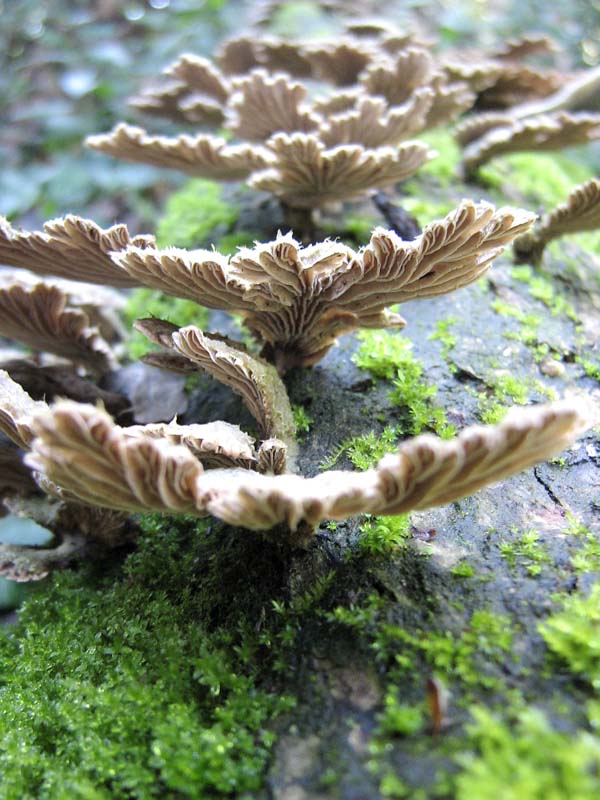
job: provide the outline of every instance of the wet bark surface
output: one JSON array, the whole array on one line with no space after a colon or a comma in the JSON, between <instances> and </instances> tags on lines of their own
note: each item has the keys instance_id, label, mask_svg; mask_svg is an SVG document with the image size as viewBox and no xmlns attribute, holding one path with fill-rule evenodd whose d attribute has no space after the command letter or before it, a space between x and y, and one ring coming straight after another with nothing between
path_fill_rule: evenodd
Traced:
<instances>
[{"instance_id":1,"label":"wet bark surface","mask_svg":"<svg viewBox=\"0 0 600 800\"><path fill-rule=\"evenodd\" d=\"M455 644L469 625L473 612L484 609L509 620L514 635L510 652L498 660L473 660L473 668L498 681L501 692L468 687L459 679L427 664L404 685L396 686L399 699L409 705L426 701L426 680L435 673L452 693L442 730L433 736L430 721L416 736L388 738L382 755L374 758L373 741L388 680L385 666L369 643L357 651L356 638L340 627L338 636L314 637L301 663L289 673L289 689L301 697L296 711L282 731L270 775L270 795L279 800L380 797L381 770L390 767L412 787L431 787L436 772L451 767L444 740L459 741L468 716L465 701L493 705L506 690L514 689L553 718L559 700L565 704L570 725L580 723L577 692L563 674L545 670L547 652L537 626L550 613L554 593L584 592L600 575L575 573L570 560L582 542L567 532L569 519L575 518L600 537L598 490L600 479L600 445L597 428L580 439L560 460L543 464L450 506L412 515L415 537L409 547L384 558L362 558L359 566L349 566L348 555L360 535L361 519L338 524L333 532L323 524L309 550L296 556L289 578L291 596L306 591L318 576L335 570L338 594L348 604L373 592L381 597L384 607L381 618L419 636L423 630L447 631ZM479 394L490 395L500 373L518 377L527 388L528 402L544 402L547 388L560 395L585 395L591 412L598 409L598 382L587 376L576 358L590 352L597 327L598 290L592 290L594 263L570 273L566 261L546 259L548 278L575 308L575 319L553 314L542 302L531 297L528 284L514 279L508 259L497 260L487 281L438 300L407 303L402 308L415 356L423 362L425 380L439 388L435 403L444 407L457 428L478 422ZM302 444L299 466L303 474L315 474L343 439L398 423L398 412L389 401L390 383L374 382L351 362L356 341L347 336L317 367L287 376L292 402L303 404L315 422ZM501 316L491 306L497 298L541 318L538 344L547 343L554 358L543 359L519 339L522 325L513 317ZM508 558L501 548L506 542L517 546L525 531L537 531L541 558L539 574L529 574L527 557ZM443 357L441 342L430 338L438 322L451 318L456 343ZM460 578L451 570L464 561L473 567L473 577ZM342 455L336 467L349 467Z\"/></svg>"}]
</instances>

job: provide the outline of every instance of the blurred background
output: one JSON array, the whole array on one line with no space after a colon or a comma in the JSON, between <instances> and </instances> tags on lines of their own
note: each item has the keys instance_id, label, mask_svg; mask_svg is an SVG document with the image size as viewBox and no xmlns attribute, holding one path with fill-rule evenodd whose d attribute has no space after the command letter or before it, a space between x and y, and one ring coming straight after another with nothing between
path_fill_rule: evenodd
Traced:
<instances>
[{"instance_id":1,"label":"blurred background","mask_svg":"<svg viewBox=\"0 0 600 800\"><path fill-rule=\"evenodd\" d=\"M0 214L32 228L46 219L72 212L93 218L103 226L118 220L128 223L134 232L151 231L168 194L186 179L145 166L117 162L87 151L81 143L86 135L109 130L118 121L136 122L141 119L127 104L127 99L184 50L210 56L225 37L248 31L266 11L269 19L262 27L266 32L291 38L327 36L341 29L344 13L362 12L372 17L384 17L402 29L418 30L437 39L440 48L462 46L487 48L524 32L545 32L557 39L563 51L564 69L600 64L600 0L580 0L568 4L549 3L545 0L459 0L384 2L314 2L262 3L231 0L163 0L0 0ZM169 130L169 124L154 120L151 127L157 132Z\"/></svg>"}]
</instances>

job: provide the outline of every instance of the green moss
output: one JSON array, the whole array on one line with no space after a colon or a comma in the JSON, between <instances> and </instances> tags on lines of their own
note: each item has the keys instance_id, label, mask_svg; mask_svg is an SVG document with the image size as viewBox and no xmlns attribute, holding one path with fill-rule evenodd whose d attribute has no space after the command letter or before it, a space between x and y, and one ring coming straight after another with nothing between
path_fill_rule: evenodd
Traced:
<instances>
[{"instance_id":1,"label":"green moss","mask_svg":"<svg viewBox=\"0 0 600 800\"><path fill-rule=\"evenodd\" d=\"M240 247L253 247L255 242L261 240L261 234L256 232L235 232L226 235L219 238L216 248L219 252L228 255L234 255Z\"/></svg>"},{"instance_id":2,"label":"green moss","mask_svg":"<svg viewBox=\"0 0 600 800\"><path fill-rule=\"evenodd\" d=\"M446 216L456 207L456 203L449 200L436 200L428 199L422 194L423 190L421 186L420 190L421 194L416 196L407 195L402 200L402 208L412 216L417 219L421 226L424 227L433 221L440 220Z\"/></svg>"},{"instance_id":3,"label":"green moss","mask_svg":"<svg viewBox=\"0 0 600 800\"><path fill-rule=\"evenodd\" d=\"M511 270L511 274L513 278L528 285L529 292L531 296L540 301L549 308L552 316L565 316L575 322L579 320L572 304L556 291L551 281L537 270L527 265L514 266Z\"/></svg>"},{"instance_id":4,"label":"green moss","mask_svg":"<svg viewBox=\"0 0 600 800\"><path fill-rule=\"evenodd\" d=\"M374 378L392 380L398 371L405 368L413 362L411 342L401 336L381 331L361 331L358 336L362 344L353 358L356 365L361 369L368 371Z\"/></svg>"},{"instance_id":5,"label":"green moss","mask_svg":"<svg viewBox=\"0 0 600 800\"><path fill-rule=\"evenodd\" d=\"M239 217L239 210L222 199L222 186L212 181L194 179L185 184L183 188L171 195L166 204L164 215L158 224L156 234L159 247L173 246L192 249L210 246L215 238L215 233L218 229L222 233L228 232Z\"/></svg>"},{"instance_id":6,"label":"green moss","mask_svg":"<svg viewBox=\"0 0 600 800\"><path fill-rule=\"evenodd\" d=\"M405 546L411 539L411 528L409 515L399 515L386 517L373 517L368 519L361 525L359 533L358 552L362 555L380 556L387 555Z\"/></svg>"},{"instance_id":7,"label":"green moss","mask_svg":"<svg viewBox=\"0 0 600 800\"><path fill-rule=\"evenodd\" d=\"M531 576L536 576L540 574L543 565L551 562L549 554L541 544L539 535L533 528L522 532L520 536L516 540L503 542L499 545L502 558L506 559L510 566L514 567L518 565L524 567ZM512 533L518 533L517 529L511 528Z\"/></svg>"},{"instance_id":8,"label":"green moss","mask_svg":"<svg viewBox=\"0 0 600 800\"><path fill-rule=\"evenodd\" d=\"M426 383L423 379L423 366L412 354L412 344L398 335L379 331L362 331L359 335L362 344L353 358L358 367L368 371L376 378L392 380L392 389L389 396L391 403L399 409L401 418L400 429L402 433L418 434L427 428L434 430L441 438L451 438L456 432L454 426L448 423L446 414L443 408L434 406L431 401L437 392L437 388Z\"/></svg>"},{"instance_id":9,"label":"green moss","mask_svg":"<svg viewBox=\"0 0 600 800\"><path fill-rule=\"evenodd\" d=\"M424 709L422 705L411 706L400 701L397 687L391 686L388 690L384 699L384 710L379 716L378 721L380 728L380 732L387 736L410 736L416 734L422 730L424 723Z\"/></svg>"},{"instance_id":10,"label":"green moss","mask_svg":"<svg viewBox=\"0 0 600 800\"><path fill-rule=\"evenodd\" d=\"M292 407L294 423L297 436L302 439L302 435L309 432L314 419L308 414L303 406L295 403Z\"/></svg>"},{"instance_id":11,"label":"green moss","mask_svg":"<svg viewBox=\"0 0 600 800\"><path fill-rule=\"evenodd\" d=\"M441 320L436 323L435 332L429 336L429 340L439 340L442 344L442 349L441 353L442 357L445 361L449 361L449 352L455 347L457 340L456 336L449 330L459 320L455 317L451 317L445 320Z\"/></svg>"},{"instance_id":12,"label":"green moss","mask_svg":"<svg viewBox=\"0 0 600 800\"><path fill-rule=\"evenodd\" d=\"M600 363L586 357L576 356L575 361L580 364L586 374L600 383Z\"/></svg>"},{"instance_id":13,"label":"green moss","mask_svg":"<svg viewBox=\"0 0 600 800\"><path fill-rule=\"evenodd\" d=\"M376 219L367 216L348 216L343 221L343 230L341 234L342 238L349 236L356 242L366 244L370 239L373 230L377 225ZM330 231L335 235L339 231Z\"/></svg>"},{"instance_id":14,"label":"green moss","mask_svg":"<svg viewBox=\"0 0 600 800\"><path fill-rule=\"evenodd\" d=\"M345 449L350 460L357 469L364 470L368 469L373 466L386 454L394 451L398 448L397 433L393 427L386 426L380 434L376 434L373 432L360 436L354 437L349 440Z\"/></svg>"},{"instance_id":15,"label":"green moss","mask_svg":"<svg viewBox=\"0 0 600 800\"><path fill-rule=\"evenodd\" d=\"M600 795L600 739L582 731L574 735L555 731L543 713L536 708L526 708L518 712L509 725L497 715L482 706L471 707L473 722L466 728L472 748L457 759L463 770L455 780L455 800L525 800L589 800Z\"/></svg>"},{"instance_id":16,"label":"green moss","mask_svg":"<svg viewBox=\"0 0 600 800\"><path fill-rule=\"evenodd\" d=\"M576 595L564 597L561 610L549 617L539 626L539 630L552 653L566 663L572 672L586 679L596 691L600 690L600 583L596 583L587 597Z\"/></svg>"},{"instance_id":17,"label":"green moss","mask_svg":"<svg viewBox=\"0 0 600 800\"><path fill-rule=\"evenodd\" d=\"M456 577L463 578L469 578L473 577L476 573L474 567L469 563L465 561L461 561L453 567L452 567L450 571L452 575Z\"/></svg>"},{"instance_id":18,"label":"green moss","mask_svg":"<svg viewBox=\"0 0 600 800\"><path fill-rule=\"evenodd\" d=\"M210 533L206 524L149 517L142 521L148 533L122 569L103 567L102 574L63 574L24 607L18 626L0 631L0 796L7 798L179 798L251 796L261 787L274 739L268 724L292 702L272 689L275 661L265 642L276 640L286 626L271 614L258 636L255 626L269 592L277 592L281 578L264 566L274 557L258 539L221 540ZM247 582L248 575L258 568L261 580ZM260 582L264 593L259 596L252 587Z\"/></svg>"},{"instance_id":19,"label":"green moss","mask_svg":"<svg viewBox=\"0 0 600 800\"><path fill-rule=\"evenodd\" d=\"M535 208L551 209L559 203L563 203L575 185L592 177L590 170L567 155L559 153L515 153L494 160L491 164L483 166L479 171L482 179L489 185L502 189L507 186L521 198Z\"/></svg>"},{"instance_id":20,"label":"green moss","mask_svg":"<svg viewBox=\"0 0 600 800\"><path fill-rule=\"evenodd\" d=\"M398 435L396 429L388 425L379 433L371 432L344 440L333 453L324 459L320 465L320 469L331 469L345 453L357 469L365 470L375 465L385 454L395 451L398 447Z\"/></svg>"},{"instance_id":21,"label":"green moss","mask_svg":"<svg viewBox=\"0 0 600 800\"><path fill-rule=\"evenodd\" d=\"M208 310L189 300L176 298L148 288L135 289L129 296L124 312L125 322L128 327L132 327L134 322L138 319L153 316L173 323L181 327L192 324L204 329L208 320ZM133 360L137 360L155 347L147 338L137 331L132 330L131 335L126 342L128 353Z\"/></svg>"},{"instance_id":22,"label":"green moss","mask_svg":"<svg viewBox=\"0 0 600 800\"><path fill-rule=\"evenodd\" d=\"M582 545L571 558L571 565L578 574L600 571L600 539L587 527L578 520L571 514L567 513L567 519L568 523L565 533L576 538Z\"/></svg>"},{"instance_id":23,"label":"green moss","mask_svg":"<svg viewBox=\"0 0 600 800\"><path fill-rule=\"evenodd\" d=\"M419 179L426 175L434 177L442 187L448 188L456 185L460 168L461 154L457 143L449 128L439 128L424 133L419 136L419 140L428 146L436 152L436 156L419 169ZM409 192L415 191L418 195L418 178L406 183ZM420 185L420 192L424 191Z\"/></svg>"},{"instance_id":24,"label":"green moss","mask_svg":"<svg viewBox=\"0 0 600 800\"><path fill-rule=\"evenodd\" d=\"M535 361L538 363L550 353L550 347L545 343L539 341L539 330L542 323L542 318L535 314L525 312L517 307L507 303L499 298L492 303L492 307L499 315L515 319L521 323L521 328L517 331L512 330L504 333L505 338L520 341L530 348Z\"/></svg>"},{"instance_id":25,"label":"green moss","mask_svg":"<svg viewBox=\"0 0 600 800\"><path fill-rule=\"evenodd\" d=\"M409 629L386 620L382 599L377 595L371 595L362 606L337 607L328 615L329 619L358 630L369 642L380 661L388 666L388 677L393 682L406 681L417 677L419 661L441 678L444 684L455 683L465 698L469 698L473 690L497 690L503 687L502 681L491 672L493 665L504 664L513 647L514 631L509 618L486 609L480 609L473 612L468 620L461 620L459 631L436 629L435 618L422 630L416 627Z\"/></svg>"},{"instance_id":26,"label":"green moss","mask_svg":"<svg viewBox=\"0 0 600 800\"><path fill-rule=\"evenodd\" d=\"M516 404L523 405L528 403L530 391L529 384L507 372L497 372L494 378L494 382L491 388L492 394L482 393L477 393L480 419L484 424L497 424L505 417L511 405ZM548 391L545 386L540 386L544 393ZM536 383L535 388L540 388Z\"/></svg>"}]
</instances>

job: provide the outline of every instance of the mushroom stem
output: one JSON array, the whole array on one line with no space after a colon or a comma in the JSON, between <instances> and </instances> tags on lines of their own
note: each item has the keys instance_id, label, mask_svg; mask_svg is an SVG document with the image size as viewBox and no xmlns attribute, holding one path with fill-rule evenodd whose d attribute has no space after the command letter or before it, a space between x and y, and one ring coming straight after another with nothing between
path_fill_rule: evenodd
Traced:
<instances>
[{"instance_id":1,"label":"mushroom stem","mask_svg":"<svg viewBox=\"0 0 600 800\"><path fill-rule=\"evenodd\" d=\"M308 244L315 241L316 237L316 230L312 208L303 208L293 207L282 201L281 205L283 213L285 228L290 231L304 244Z\"/></svg>"}]
</instances>

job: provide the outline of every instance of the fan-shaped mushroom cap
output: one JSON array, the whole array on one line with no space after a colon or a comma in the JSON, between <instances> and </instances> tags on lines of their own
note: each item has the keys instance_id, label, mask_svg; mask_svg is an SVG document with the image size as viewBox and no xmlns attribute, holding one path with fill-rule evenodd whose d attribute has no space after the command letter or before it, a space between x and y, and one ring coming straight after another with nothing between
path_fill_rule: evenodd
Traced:
<instances>
[{"instance_id":1,"label":"fan-shaped mushroom cap","mask_svg":"<svg viewBox=\"0 0 600 800\"><path fill-rule=\"evenodd\" d=\"M45 402L35 401L27 394L19 384L12 380L6 371L0 369L0 431L10 439L19 447L26 450L34 437L30 422L32 414L41 413L49 409Z\"/></svg>"},{"instance_id":2,"label":"fan-shaped mushroom cap","mask_svg":"<svg viewBox=\"0 0 600 800\"><path fill-rule=\"evenodd\" d=\"M286 390L274 367L262 359L252 355L229 341L224 341L215 336L208 336L194 326L178 329L169 323L154 319L138 320L135 327L155 342L168 348L230 387L243 399L244 403L259 425L263 439L278 443L279 450L284 450L277 457L285 468L285 448L287 444L290 463L294 460L296 452L294 419Z\"/></svg>"},{"instance_id":3,"label":"fan-shaped mushroom cap","mask_svg":"<svg viewBox=\"0 0 600 800\"><path fill-rule=\"evenodd\" d=\"M188 252L172 248L162 251L131 248L113 255L119 266L145 285L188 298L208 307L242 312L246 326L267 344L264 353L282 373L294 365L312 365L322 358L340 334L362 327L404 326L403 318L385 311L386 307L412 299L446 293L475 281L511 241L530 227L536 216L527 212L507 208L496 210L489 204L464 202L444 219L432 223L414 241L404 242L394 232L376 229L367 248L357 253L337 242L327 241L304 248L290 235L279 235L274 242L241 249L231 259L209 251Z\"/></svg>"},{"instance_id":4,"label":"fan-shaped mushroom cap","mask_svg":"<svg viewBox=\"0 0 600 800\"><path fill-rule=\"evenodd\" d=\"M248 76L233 81L234 90L229 104L227 125L230 130L239 137L252 141L264 141L277 132L315 131L319 124L319 118L314 114L306 103L307 93L306 88L301 84L290 80L289 76L282 74L271 75L264 70L260 69L251 72Z\"/></svg>"},{"instance_id":5,"label":"fan-shaped mushroom cap","mask_svg":"<svg viewBox=\"0 0 600 800\"><path fill-rule=\"evenodd\" d=\"M116 225L104 230L90 220L71 215L45 223L43 232L18 231L12 227L5 218L0 217L0 264L25 268L39 275L51 275L65 278L126 288L138 285L126 273L116 267L108 254L131 245L143 249L154 244L154 236L131 237L125 225Z\"/></svg>"},{"instance_id":6,"label":"fan-shaped mushroom cap","mask_svg":"<svg viewBox=\"0 0 600 800\"><path fill-rule=\"evenodd\" d=\"M90 136L86 140L87 147L125 160L178 170L191 175L217 180L232 181L244 179L252 172L265 166L270 162L269 153L254 144L229 145L224 139L204 134L193 136L183 134L177 137L151 136L142 128L119 124L110 134Z\"/></svg>"},{"instance_id":7,"label":"fan-shaped mushroom cap","mask_svg":"<svg viewBox=\"0 0 600 800\"><path fill-rule=\"evenodd\" d=\"M586 143L600 138L600 114L576 113L578 114L559 113L519 120L511 120L511 124L504 127L493 128L467 146L464 151L464 167L468 174L472 174L482 165L494 157L508 153L530 150L554 150Z\"/></svg>"},{"instance_id":8,"label":"fan-shaped mushroom cap","mask_svg":"<svg viewBox=\"0 0 600 800\"><path fill-rule=\"evenodd\" d=\"M375 468L362 473L330 471L309 479L293 475L268 476L245 470L216 470L206 473L186 449L152 439L127 437L103 411L63 401L48 412L33 418L36 437L28 463L86 501L112 508L137 510L192 511L200 515L210 513L231 524L257 530L266 530L285 524L291 541L304 539L317 524L326 519L343 519L359 513L396 514L452 502L561 451L587 425L578 409L569 403L513 410L499 426L468 428L453 440L441 440L427 434L403 443L396 453L384 457Z\"/></svg>"},{"instance_id":9,"label":"fan-shaped mushroom cap","mask_svg":"<svg viewBox=\"0 0 600 800\"><path fill-rule=\"evenodd\" d=\"M14 340L36 351L53 353L84 365L96 372L104 372L117 364L109 346L96 327L90 326L87 314L83 311L68 305L69 297L58 287L39 282L33 285L18 282L7 286L0 285L0 335Z\"/></svg>"},{"instance_id":10,"label":"fan-shaped mushroom cap","mask_svg":"<svg viewBox=\"0 0 600 800\"><path fill-rule=\"evenodd\" d=\"M518 259L538 261L547 243L564 235L593 230L600 228L600 180L594 178L576 187L569 195L565 203L559 205L549 213L544 216L532 232L517 238L514 243L515 254Z\"/></svg>"},{"instance_id":11,"label":"fan-shaped mushroom cap","mask_svg":"<svg viewBox=\"0 0 600 800\"><path fill-rule=\"evenodd\" d=\"M360 145L344 145L327 149L316 135L295 133L291 135L278 134L268 140L267 145L274 155L269 167L252 175L249 182L251 186L274 194L291 207L300 208L312 208L357 197L371 189L397 183L409 177L433 155L424 144L416 142L408 142L396 148L388 147L368 149Z\"/></svg>"},{"instance_id":12,"label":"fan-shaped mushroom cap","mask_svg":"<svg viewBox=\"0 0 600 800\"><path fill-rule=\"evenodd\" d=\"M116 426L105 412L93 407L64 401L57 404L53 410L34 416L33 425L36 437L32 451L26 458L26 464L43 473L60 486L87 503L113 509L134 511L163 510L190 512L196 508L194 493L194 478L203 473L202 465L191 453L188 448L145 436L129 436Z\"/></svg>"}]
</instances>

